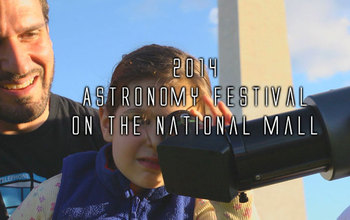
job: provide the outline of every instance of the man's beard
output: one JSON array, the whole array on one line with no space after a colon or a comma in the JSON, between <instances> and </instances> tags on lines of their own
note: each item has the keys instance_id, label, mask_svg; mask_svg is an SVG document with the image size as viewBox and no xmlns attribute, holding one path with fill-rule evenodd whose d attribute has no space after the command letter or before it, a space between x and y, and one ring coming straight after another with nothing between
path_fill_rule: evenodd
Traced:
<instances>
[{"instance_id":1,"label":"man's beard","mask_svg":"<svg viewBox=\"0 0 350 220\"><path fill-rule=\"evenodd\" d=\"M49 100L50 91L53 77L53 73L48 83L45 82L44 76L44 72L43 68L38 68L29 72L39 72L39 77L42 81L42 93L38 101L32 103L32 96L21 98L17 98L15 101L17 106L10 105L12 104L2 103L0 105L0 120L10 123L15 124L24 123L32 121L36 119L43 114L48 104Z\"/></svg>"}]
</instances>

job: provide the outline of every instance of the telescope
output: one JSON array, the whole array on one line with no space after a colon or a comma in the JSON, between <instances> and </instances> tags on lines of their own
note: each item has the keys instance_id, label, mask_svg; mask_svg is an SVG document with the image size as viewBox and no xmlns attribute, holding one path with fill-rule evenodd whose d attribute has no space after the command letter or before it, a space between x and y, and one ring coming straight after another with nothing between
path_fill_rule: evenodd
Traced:
<instances>
[{"instance_id":1,"label":"telescope","mask_svg":"<svg viewBox=\"0 0 350 220\"><path fill-rule=\"evenodd\" d=\"M189 133L180 132L176 135L169 135L159 144L157 149L166 189L172 193L194 197L226 202L230 201L241 192L259 187L309 175L319 173L327 180L339 179L350 175L350 87L343 88L309 96L303 100L308 105L302 108L237 124L237 133L232 132L232 126L226 126L224 134L218 134L213 126L211 134L203 132L193 133L194 125L191 132L191 124L195 120L189 120ZM176 121L180 124L186 114L182 111L173 113L172 117L177 117Z\"/></svg>"}]
</instances>

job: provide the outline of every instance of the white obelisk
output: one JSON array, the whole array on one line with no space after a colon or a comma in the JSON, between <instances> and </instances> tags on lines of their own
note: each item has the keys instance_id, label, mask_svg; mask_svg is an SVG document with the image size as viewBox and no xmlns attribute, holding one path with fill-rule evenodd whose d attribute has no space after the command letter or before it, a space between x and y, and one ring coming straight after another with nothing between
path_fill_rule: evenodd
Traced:
<instances>
[{"instance_id":1,"label":"white obelisk","mask_svg":"<svg viewBox=\"0 0 350 220\"><path fill-rule=\"evenodd\" d=\"M248 120L293 109L285 107L286 93L289 86L292 86L292 79L290 59L287 38L285 8L283 0L218 0L219 12L219 84L224 88L231 85L235 86L235 106L231 109L238 119L243 115L246 115ZM265 187L259 189L253 190L258 213L262 220L285 220L306 219L305 205L302 179L294 180ZM281 86L281 102L278 107L274 107L269 99L270 104L266 107L264 104L264 87L269 87L276 86ZM246 86L248 89L248 107L241 108L238 104L237 92L240 86ZM259 86L258 106L254 106L254 101L253 86Z\"/></svg>"}]
</instances>

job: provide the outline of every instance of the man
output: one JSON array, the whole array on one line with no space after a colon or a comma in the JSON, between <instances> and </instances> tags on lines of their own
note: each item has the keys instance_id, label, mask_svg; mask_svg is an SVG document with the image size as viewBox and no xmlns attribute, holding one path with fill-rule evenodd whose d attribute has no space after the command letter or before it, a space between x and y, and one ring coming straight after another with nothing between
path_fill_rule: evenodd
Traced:
<instances>
[{"instance_id":1,"label":"man","mask_svg":"<svg viewBox=\"0 0 350 220\"><path fill-rule=\"evenodd\" d=\"M46 179L60 172L63 157L72 153L89 150L96 150L104 144L99 128L97 112L65 98L49 93L54 73L54 58L51 39L49 35L48 18L48 6L46 0L0 0L0 190L3 204L0 200L0 209L6 210L10 215L34 186ZM93 115L93 135L72 135L72 115L79 115L82 119L80 124L83 128L83 116ZM0 211L0 219L8 215Z\"/></svg>"}]
</instances>

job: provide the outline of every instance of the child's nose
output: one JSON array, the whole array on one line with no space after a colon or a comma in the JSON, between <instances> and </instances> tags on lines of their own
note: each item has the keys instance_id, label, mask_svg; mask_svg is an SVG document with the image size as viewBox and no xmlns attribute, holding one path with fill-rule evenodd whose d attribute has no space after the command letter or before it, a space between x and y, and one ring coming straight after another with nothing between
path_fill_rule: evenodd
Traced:
<instances>
[{"instance_id":1,"label":"child's nose","mask_svg":"<svg viewBox=\"0 0 350 220\"><path fill-rule=\"evenodd\" d=\"M156 150L157 147L161 141L162 140L162 136L156 134L156 125L155 121L153 122L152 122L148 125L147 126L143 126L143 131L147 140L149 146Z\"/></svg>"}]
</instances>

